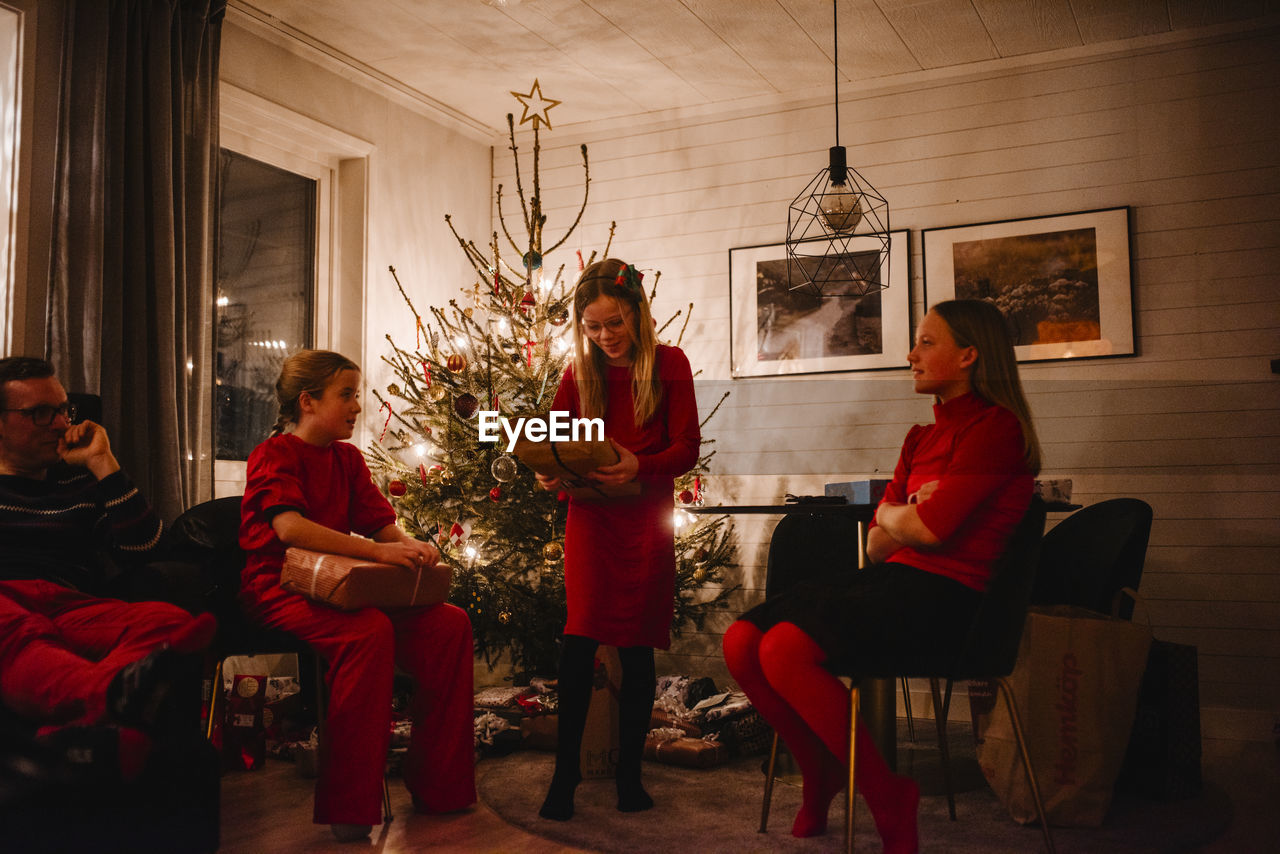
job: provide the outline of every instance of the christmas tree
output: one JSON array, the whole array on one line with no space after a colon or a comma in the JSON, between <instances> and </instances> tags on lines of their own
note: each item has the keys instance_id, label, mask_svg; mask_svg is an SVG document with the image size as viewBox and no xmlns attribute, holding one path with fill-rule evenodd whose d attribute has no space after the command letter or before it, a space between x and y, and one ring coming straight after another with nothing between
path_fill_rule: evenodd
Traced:
<instances>
[{"instance_id":1,"label":"christmas tree","mask_svg":"<svg viewBox=\"0 0 1280 854\"><path fill-rule=\"evenodd\" d=\"M525 194L512 114L507 117L525 240L518 244L508 230L502 208L502 184L496 190L498 218L511 255L504 255L496 230L484 250L456 232L449 216L444 218L478 276L461 297L421 314L391 267L390 271L416 323L414 348L401 347L388 335L391 352L385 358L397 380L375 393L383 423L366 456L396 508L400 523L413 537L436 539L443 559L455 569L451 601L469 611L477 649L491 666L504 652L518 672L554 674L558 660L558 640L565 622L563 543L566 505L537 485L531 470L505 451L505 435L496 443L480 441L476 412L488 409L510 419L548 411L571 352L572 283L564 281L565 264L549 277L542 271L544 225L539 174L539 124L545 122L545 111L533 117L532 193ZM673 630L702 626L710 610L726 607L731 588L723 587L723 571L735 558L731 527L725 516L695 516L676 507L701 503L713 450L702 454L695 468L677 480L672 512L676 514L677 589ZM581 146L584 187L582 206L568 231L546 253L561 247L581 221L590 181L587 146ZM659 329L659 338L682 313L685 318L673 343L678 346L689 316L682 310ZM606 257L617 223L612 223L602 257ZM584 259L576 252L578 270L596 258ZM658 273L649 292L651 302L657 290ZM713 416L723 397L702 422Z\"/></svg>"}]
</instances>

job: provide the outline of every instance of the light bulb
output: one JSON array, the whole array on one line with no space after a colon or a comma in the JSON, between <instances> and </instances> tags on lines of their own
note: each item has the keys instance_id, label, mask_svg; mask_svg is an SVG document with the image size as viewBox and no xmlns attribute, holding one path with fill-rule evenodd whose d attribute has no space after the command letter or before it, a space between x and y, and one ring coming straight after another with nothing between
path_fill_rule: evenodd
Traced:
<instances>
[{"instance_id":1,"label":"light bulb","mask_svg":"<svg viewBox=\"0 0 1280 854\"><path fill-rule=\"evenodd\" d=\"M846 183L830 183L820 198L820 208L823 220L830 231L841 234L853 231L861 221L862 213L860 196L851 190Z\"/></svg>"}]
</instances>

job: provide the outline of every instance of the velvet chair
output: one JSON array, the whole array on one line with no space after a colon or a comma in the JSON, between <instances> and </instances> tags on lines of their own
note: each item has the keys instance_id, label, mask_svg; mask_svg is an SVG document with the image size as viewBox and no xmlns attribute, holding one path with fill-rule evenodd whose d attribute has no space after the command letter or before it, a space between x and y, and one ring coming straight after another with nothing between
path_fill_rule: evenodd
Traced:
<instances>
[{"instance_id":1,"label":"velvet chair","mask_svg":"<svg viewBox=\"0 0 1280 854\"><path fill-rule=\"evenodd\" d=\"M1111 614L1113 599L1122 587L1139 589L1153 516L1152 508L1146 502L1132 498L1116 498L1094 504L1077 511L1046 533L1043 539L1031 603L1037 605L1073 605ZM1133 602L1126 597L1121 604L1120 616L1131 617Z\"/></svg>"}]
</instances>

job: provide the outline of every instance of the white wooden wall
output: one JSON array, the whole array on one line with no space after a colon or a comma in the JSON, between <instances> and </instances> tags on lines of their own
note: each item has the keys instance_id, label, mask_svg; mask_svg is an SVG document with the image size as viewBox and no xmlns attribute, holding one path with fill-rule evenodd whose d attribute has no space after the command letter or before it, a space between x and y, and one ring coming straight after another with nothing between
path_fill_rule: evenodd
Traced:
<instances>
[{"instance_id":1,"label":"white wooden wall","mask_svg":"<svg viewBox=\"0 0 1280 854\"><path fill-rule=\"evenodd\" d=\"M1157 637L1198 646L1206 733L1266 739L1280 708L1280 593L1280 380L1268 363L1280 355L1279 237L1280 153L1273 128L1280 109L1280 32L1273 28L1030 66L1010 66L959 77L920 76L889 88L842 93L840 138L852 164L891 201L893 228L910 229L912 322L923 313L920 229L1130 205L1137 357L1026 365L1023 372L1045 451L1044 477L1071 478L1078 504L1132 495L1152 504L1156 515L1143 583ZM820 493L824 483L890 472L908 425L931 419L929 401L912 393L906 370L730 381L728 249L783 240L787 204L824 165L835 127L829 93L824 99L544 130L542 160L548 244L573 220L582 187L578 145L587 142L592 160L590 205L568 249L601 249L611 219L619 223L611 254L663 272L655 317L697 303L683 345L700 377L704 407L728 388L733 395L705 432L717 441L710 503L773 502L786 493ZM760 600L765 548L774 518L740 517L736 612ZM723 675L718 636L734 614L726 614L704 633L678 638L663 670ZM495 181L515 189L510 156L500 148L495 151ZM574 263L564 252L548 261Z\"/></svg>"}]
</instances>

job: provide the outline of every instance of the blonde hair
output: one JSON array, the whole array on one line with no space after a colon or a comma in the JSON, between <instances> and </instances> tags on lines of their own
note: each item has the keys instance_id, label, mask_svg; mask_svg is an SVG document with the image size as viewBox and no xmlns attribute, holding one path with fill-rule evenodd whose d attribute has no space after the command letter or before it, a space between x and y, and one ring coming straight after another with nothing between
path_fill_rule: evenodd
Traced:
<instances>
[{"instance_id":1,"label":"blonde hair","mask_svg":"<svg viewBox=\"0 0 1280 854\"><path fill-rule=\"evenodd\" d=\"M325 350L302 350L287 358L283 364L280 375L276 383L276 391L279 413L270 435L274 437L281 434L289 423L297 423L300 415L299 406L300 397L304 392L317 397L321 395L328 382L343 370L360 370L357 364L341 354Z\"/></svg>"},{"instance_id":2,"label":"blonde hair","mask_svg":"<svg viewBox=\"0 0 1280 854\"><path fill-rule=\"evenodd\" d=\"M583 328L582 315L586 308L601 296L612 298L632 311L632 322L628 329L633 345L633 359L631 373L633 412L636 425L642 425L649 421L658 409L662 391L657 371L657 340L647 298L639 280L639 273L624 274L625 262L610 258L592 264L584 269L577 282L574 298L574 371L582 417L604 417L607 404L607 360L603 351L589 340Z\"/></svg>"},{"instance_id":3,"label":"blonde hair","mask_svg":"<svg viewBox=\"0 0 1280 854\"><path fill-rule=\"evenodd\" d=\"M1021 384L1012 342L1004 315L992 304L982 300L963 299L940 302L930 308L948 325L957 347L975 347L978 356L970 371L970 381L973 391L986 400L1007 409L1015 415L1022 429L1025 444L1024 459L1030 472L1034 475L1039 473L1041 462L1041 450L1026 399Z\"/></svg>"}]
</instances>

